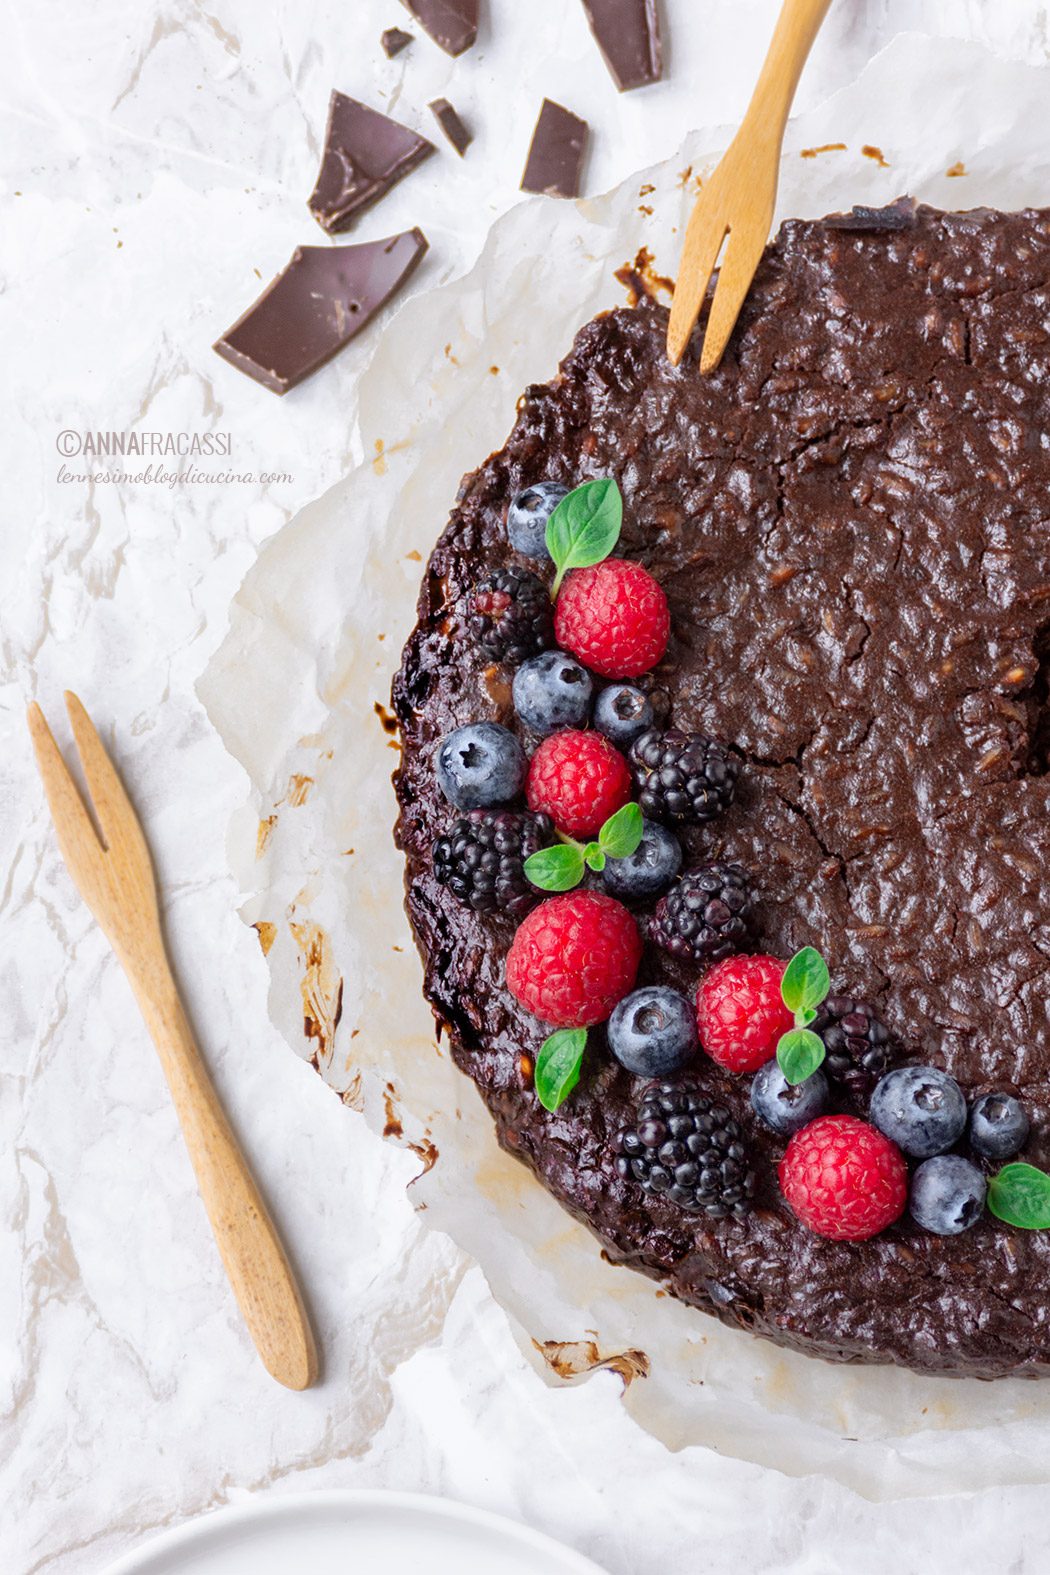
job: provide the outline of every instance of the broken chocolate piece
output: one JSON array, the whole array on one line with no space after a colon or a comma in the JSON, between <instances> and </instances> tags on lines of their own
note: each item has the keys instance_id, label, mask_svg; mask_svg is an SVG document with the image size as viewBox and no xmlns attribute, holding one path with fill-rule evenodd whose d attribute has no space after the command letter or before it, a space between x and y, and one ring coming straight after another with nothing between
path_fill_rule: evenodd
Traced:
<instances>
[{"instance_id":1,"label":"broken chocolate piece","mask_svg":"<svg viewBox=\"0 0 1050 1575\"><path fill-rule=\"evenodd\" d=\"M856 204L849 212L829 215L824 222L828 228L855 231L898 231L915 227L917 222L917 203L914 197L902 196L880 209Z\"/></svg>"},{"instance_id":2,"label":"broken chocolate piece","mask_svg":"<svg viewBox=\"0 0 1050 1575\"><path fill-rule=\"evenodd\" d=\"M401 0L407 9L436 43L451 56L458 56L474 44L477 35L479 16L479 0Z\"/></svg>"},{"instance_id":3,"label":"broken chocolate piece","mask_svg":"<svg viewBox=\"0 0 1050 1575\"><path fill-rule=\"evenodd\" d=\"M388 58L392 58L401 52L413 42L413 35L397 27L393 27L385 30L381 35L380 41L383 49Z\"/></svg>"},{"instance_id":4,"label":"broken chocolate piece","mask_svg":"<svg viewBox=\"0 0 1050 1575\"><path fill-rule=\"evenodd\" d=\"M307 205L321 226L331 235L347 229L363 209L376 201L435 150L430 141L396 121L335 90L331 96L321 169Z\"/></svg>"},{"instance_id":5,"label":"broken chocolate piece","mask_svg":"<svg viewBox=\"0 0 1050 1575\"><path fill-rule=\"evenodd\" d=\"M220 357L280 395L297 385L355 337L409 277L428 248L425 236L417 228L384 240L336 247L297 247L289 263L250 308L213 346Z\"/></svg>"},{"instance_id":6,"label":"broken chocolate piece","mask_svg":"<svg viewBox=\"0 0 1050 1575\"><path fill-rule=\"evenodd\" d=\"M590 27L612 77L621 93L660 80L662 63L659 25L655 0L582 0Z\"/></svg>"},{"instance_id":7,"label":"broken chocolate piece","mask_svg":"<svg viewBox=\"0 0 1050 1575\"><path fill-rule=\"evenodd\" d=\"M473 135L449 101L443 97L432 101L429 105L447 139L461 157L473 139Z\"/></svg>"},{"instance_id":8,"label":"broken chocolate piece","mask_svg":"<svg viewBox=\"0 0 1050 1575\"><path fill-rule=\"evenodd\" d=\"M582 164L588 129L586 122L554 101L545 98L534 132L520 188L525 191L564 197L576 197L579 193Z\"/></svg>"}]
</instances>

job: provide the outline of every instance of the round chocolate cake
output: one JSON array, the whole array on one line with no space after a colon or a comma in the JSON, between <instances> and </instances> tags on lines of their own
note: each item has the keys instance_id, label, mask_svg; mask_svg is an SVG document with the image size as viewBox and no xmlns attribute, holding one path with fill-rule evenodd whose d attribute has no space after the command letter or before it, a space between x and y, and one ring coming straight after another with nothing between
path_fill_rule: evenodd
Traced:
<instances>
[{"instance_id":1,"label":"round chocolate cake","mask_svg":"<svg viewBox=\"0 0 1050 1575\"><path fill-rule=\"evenodd\" d=\"M578 1084L553 1111L539 1102L535 1060L551 1028L508 988L506 960L523 916L548 899L521 879L521 857L550 839L550 822L528 814L518 778L470 857L470 810L450 804L435 771L439 742L464 724L499 722L534 756L540 737L523 723L511 689L517 667L556 640L531 576L551 581L554 566L514 550L507 510L524 488L614 477L624 501L617 557L644 567L666 595L671 633L656 667L632 680L651 708L650 752L681 734L721 742L736 790L718 814L668 815L685 873L704 866L717 922L697 956L686 898L623 897L644 942L636 985L668 986L691 1002L723 953L783 959L812 946L827 960L833 993L812 1022L827 1048L827 1112L870 1122L872 1089L890 1068L925 1067L949 1072L970 1105L988 1092L1020 1102L1031 1129L1016 1158L1042 1168L1050 1153L1050 211L944 213L907 204L785 225L767 251L720 370L700 378L695 344L677 369L665 357L666 312L650 303L605 314L584 327L552 383L527 389L507 444L467 478L430 561L393 696L403 738L397 839L407 858L407 906L424 964L426 994L493 1115L501 1143L599 1236L611 1258L653 1276L684 1301L779 1343L835 1360L896 1362L928 1373L1039 1376L1050 1366L1050 1233L1015 1227L985 1210L944 1234L915 1203L868 1240L834 1239L805 1225L777 1176L790 1140L756 1114L749 1077L696 1048L678 1085L635 1075L611 1052L605 1025L591 1027ZM723 1208L706 1209L687 1186L653 1188L659 1121L691 1134L714 1108ZM952 1144L967 1174L999 1169L962 1134ZM642 789L665 779L646 775L637 743L619 746ZM603 872L587 869L581 891L616 891ZM502 642L491 637L498 609L513 614ZM591 668L596 707L610 681Z\"/></svg>"}]
</instances>

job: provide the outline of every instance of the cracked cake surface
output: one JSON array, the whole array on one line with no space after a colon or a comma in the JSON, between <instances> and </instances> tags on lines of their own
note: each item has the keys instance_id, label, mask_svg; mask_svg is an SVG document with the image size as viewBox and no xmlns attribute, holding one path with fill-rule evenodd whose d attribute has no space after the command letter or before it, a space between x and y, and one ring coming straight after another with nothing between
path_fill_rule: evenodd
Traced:
<instances>
[{"instance_id":1,"label":"cracked cake surface","mask_svg":"<svg viewBox=\"0 0 1050 1575\"><path fill-rule=\"evenodd\" d=\"M466 599L477 581L514 560L503 525L508 500L527 484L614 475L625 497L621 552L648 567L670 600L672 639L654 680L669 694L673 725L732 741L742 760L736 799L723 820L685 833L686 864L717 858L746 866L755 892L757 948L784 957L810 944L827 958L835 988L876 1004L902 1060L925 1060L951 1071L970 1097L995 1087L1019 1093L1034 1124L1026 1158L1047 1165L1050 1039L1050 211L949 213L893 208L886 217L787 222L766 252L721 369L701 379L694 347L677 369L665 359L666 311L651 304L609 312L584 327L553 381L527 389L507 444L468 478L429 563L394 695L404 746L397 784L410 916L425 967L425 991L495 1119L500 1141L600 1236L610 1256L657 1277L685 1301L782 1343L840 1360L895 1361L921 1370L982 1376L1044 1373L1050 1365L1050 1238L985 1218L963 1236L937 1237L904 1218L875 1240L837 1243L806 1232L778 1194L775 1169L786 1143L754 1119L745 1084L699 1054L694 1072L748 1131L757 1173L756 1208L743 1222L691 1216L617 1176L610 1137L629 1121L638 1083L609 1056L601 1029L592 1033L579 1088L555 1114L542 1109L532 1089L531 1063L547 1031L507 993L503 970L514 922L465 909L433 876L430 847L457 817L434 785L433 747L453 726L489 718L515 729L509 673L469 640ZM648 945L639 983L666 982L691 994L698 973Z\"/></svg>"}]
</instances>

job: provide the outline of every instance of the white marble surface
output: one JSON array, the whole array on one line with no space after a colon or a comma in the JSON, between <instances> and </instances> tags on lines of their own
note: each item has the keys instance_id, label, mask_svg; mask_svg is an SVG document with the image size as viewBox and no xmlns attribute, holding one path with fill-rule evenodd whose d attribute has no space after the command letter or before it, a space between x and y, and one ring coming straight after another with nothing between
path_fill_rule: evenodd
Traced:
<instances>
[{"instance_id":1,"label":"white marble surface","mask_svg":"<svg viewBox=\"0 0 1050 1575\"><path fill-rule=\"evenodd\" d=\"M286 1047L269 1022L259 945L235 913L224 842L245 783L210 731L193 686L225 631L227 606L263 539L348 468L356 381L369 353L367 337L299 392L280 402L219 363L207 347L299 242L315 240L305 209L329 87L338 84L428 130L425 100L445 91L479 132L463 166L444 150L361 223L363 237L419 222L433 241L417 290L464 268L515 189L537 102L545 91L587 114L595 130L587 183L594 192L673 149L689 123L738 117L776 9L773 0L666 0L669 80L652 90L618 99L571 0L494 0L476 51L451 63L423 38L394 63L380 56L377 33L402 18L395 0L277 4L46 0L6 12L3 107L4 224L0 232L4 509L0 517L0 1279L0 1567L7 1573L93 1571L152 1530L252 1492L344 1484L442 1492L517 1515L575 1544L619 1575L652 1570L862 1570L944 1567L961 1516L969 1527L960 1569L1040 1569L1045 1492L1037 1465L1029 1488L874 1506L814 1476L787 1480L697 1449L670 1456L622 1413L614 1374L550 1390L523 1360L476 1267L419 1223L403 1192L415 1162L372 1136ZM124 983L59 862L26 745L23 703L38 696L56 719L65 685L77 688L116 747L157 852L173 949L209 1059L304 1275L326 1354L325 1383L304 1397L281 1392L263 1374L231 1307L157 1067ZM809 103L842 83L901 26L977 38L1018 59L1050 61L1047 5L1033 0L838 0L800 90ZM284 478L173 486L59 482L58 431L89 428L232 433L234 468Z\"/></svg>"}]
</instances>

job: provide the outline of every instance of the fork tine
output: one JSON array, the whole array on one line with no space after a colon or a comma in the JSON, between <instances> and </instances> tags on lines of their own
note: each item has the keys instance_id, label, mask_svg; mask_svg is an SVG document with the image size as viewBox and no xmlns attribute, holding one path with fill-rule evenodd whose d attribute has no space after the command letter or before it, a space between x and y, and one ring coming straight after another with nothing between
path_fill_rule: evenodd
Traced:
<instances>
[{"instance_id":1,"label":"fork tine","mask_svg":"<svg viewBox=\"0 0 1050 1575\"><path fill-rule=\"evenodd\" d=\"M135 810L88 713L75 693L66 690L65 699L72 729L96 815L108 848L120 843L128 851L149 859L148 851Z\"/></svg>"},{"instance_id":2,"label":"fork tine","mask_svg":"<svg viewBox=\"0 0 1050 1575\"><path fill-rule=\"evenodd\" d=\"M63 857L76 881L80 883L86 870L85 860L96 858L103 850L94 826L77 788L68 770L39 705L34 701L27 710L27 720L37 762Z\"/></svg>"},{"instance_id":3,"label":"fork tine","mask_svg":"<svg viewBox=\"0 0 1050 1575\"><path fill-rule=\"evenodd\" d=\"M702 375L714 370L719 364L751 285L765 242L765 232L757 244L749 244L747 235L737 235L731 230L721 265L700 354L700 371Z\"/></svg>"},{"instance_id":4,"label":"fork tine","mask_svg":"<svg viewBox=\"0 0 1050 1575\"><path fill-rule=\"evenodd\" d=\"M722 218L714 219L711 204L705 202L705 192L699 198L690 217L670 311L667 336L667 352L672 365L679 364L699 315L710 280L726 234L726 224Z\"/></svg>"}]
</instances>

